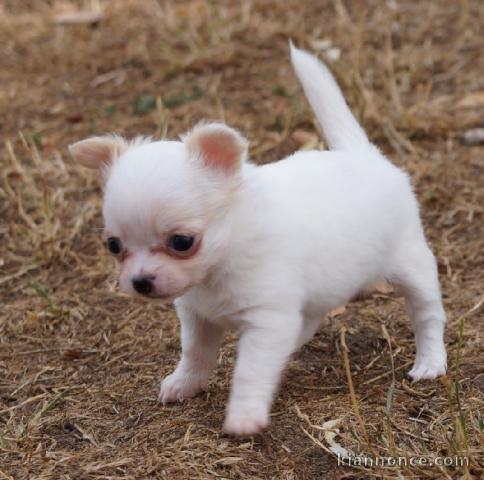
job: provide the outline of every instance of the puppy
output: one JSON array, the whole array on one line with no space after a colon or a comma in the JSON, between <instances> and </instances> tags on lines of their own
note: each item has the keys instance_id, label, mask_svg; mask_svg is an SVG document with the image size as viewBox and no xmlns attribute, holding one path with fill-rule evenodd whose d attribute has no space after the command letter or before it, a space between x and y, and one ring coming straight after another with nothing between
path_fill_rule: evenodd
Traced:
<instances>
[{"instance_id":1,"label":"puppy","mask_svg":"<svg viewBox=\"0 0 484 480\"><path fill-rule=\"evenodd\" d=\"M416 359L409 375L415 380L434 378L446 372L446 354L443 338L446 317L442 304L435 259L427 244L419 216L419 209L407 175L387 160L370 141L350 111L340 89L327 68L313 56L291 45L291 59L296 73L324 131L330 151L300 151L276 163L256 167L247 160L248 142L239 132L221 123L200 124L178 141L125 140L115 136L89 138L69 146L75 161L100 171L105 183L103 211L108 247L118 266L121 290L166 302L174 299L181 326L182 356L175 370L162 381L159 398L164 403L192 397L206 386L226 327L236 327L240 333L238 353L223 431L237 435L256 434L268 426L271 404L289 356L314 336L327 312L349 301L360 291L384 278L404 295L416 338Z\"/></svg>"}]
</instances>

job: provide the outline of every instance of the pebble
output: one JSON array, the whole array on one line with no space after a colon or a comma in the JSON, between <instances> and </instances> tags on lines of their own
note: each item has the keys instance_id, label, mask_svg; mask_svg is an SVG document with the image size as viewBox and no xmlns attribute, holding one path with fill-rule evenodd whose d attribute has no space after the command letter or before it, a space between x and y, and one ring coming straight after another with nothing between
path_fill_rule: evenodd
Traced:
<instances>
[{"instance_id":1,"label":"pebble","mask_svg":"<svg viewBox=\"0 0 484 480\"><path fill-rule=\"evenodd\" d=\"M484 142L484 128L475 128L469 130L465 132L462 139L464 144L467 145L471 145L469 146L483 144Z\"/></svg>"}]
</instances>

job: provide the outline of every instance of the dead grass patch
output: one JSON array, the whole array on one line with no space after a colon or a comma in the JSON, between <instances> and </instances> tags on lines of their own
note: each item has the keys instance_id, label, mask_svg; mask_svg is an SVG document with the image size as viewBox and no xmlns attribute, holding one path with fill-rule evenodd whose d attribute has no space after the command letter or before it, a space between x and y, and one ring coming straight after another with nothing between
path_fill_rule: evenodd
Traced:
<instances>
[{"instance_id":1,"label":"dead grass patch","mask_svg":"<svg viewBox=\"0 0 484 480\"><path fill-rule=\"evenodd\" d=\"M0 8L0 95L2 148L0 163L0 473L3 478L285 478L482 478L483 472L483 237L483 147L465 144L465 131L483 126L483 10L479 1L440 2L344 2L254 0L249 2L167 1L5 1ZM251 157L261 163L276 160L300 147L317 144L315 121L289 68L287 38L334 59L330 62L352 106L374 140L410 173L420 200L425 227L437 255L449 321L446 337L449 350L450 375L441 381L411 384L404 378L413 356L413 340L401 301L384 292L358 299L292 361L274 408L272 429L263 437L245 440L223 437L221 429L235 342L230 337L220 354L219 366L206 393L182 405L162 407L156 401L159 380L174 367L179 351L177 322L172 310L128 299L116 293L109 259L102 246L99 184L93 176L69 163L64 146L89 134L114 131L121 134L179 135L200 119L222 119L245 132L251 140ZM470 461L465 466L352 468L338 466L330 442L352 451L406 457L466 456ZM354 392L350 395L346 374L351 374ZM341 328L345 328L345 348L339 340ZM91 12L75 21L77 11Z\"/></svg>"}]
</instances>

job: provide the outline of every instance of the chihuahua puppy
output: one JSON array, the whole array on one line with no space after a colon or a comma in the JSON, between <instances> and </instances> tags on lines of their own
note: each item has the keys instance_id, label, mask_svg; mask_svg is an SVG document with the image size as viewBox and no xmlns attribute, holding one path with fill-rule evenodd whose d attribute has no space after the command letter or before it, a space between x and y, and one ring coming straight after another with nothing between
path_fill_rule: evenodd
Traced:
<instances>
[{"instance_id":1,"label":"chihuahua puppy","mask_svg":"<svg viewBox=\"0 0 484 480\"><path fill-rule=\"evenodd\" d=\"M99 170L105 183L103 211L108 248L117 263L122 291L164 301L174 300L181 327L182 356L175 370L162 381L159 397L163 404L191 397L206 387L226 327L236 327L240 333L237 358L223 431L237 435L256 434L268 426L271 404L289 355L313 337L327 312L345 303L362 290L384 278L404 295L416 338L416 359L409 375L415 380L434 378L446 372L446 354L443 338L446 316L442 305L436 262L423 234L418 205L407 175L393 164L371 143L349 109L341 91L328 69L315 57L290 45L292 64L324 132L330 151L300 151L279 162L258 167L247 160L248 142L239 132L221 123L200 124L178 141L152 141L145 139L129 142L117 136L93 137L71 145L70 152L78 163Z\"/></svg>"}]
</instances>

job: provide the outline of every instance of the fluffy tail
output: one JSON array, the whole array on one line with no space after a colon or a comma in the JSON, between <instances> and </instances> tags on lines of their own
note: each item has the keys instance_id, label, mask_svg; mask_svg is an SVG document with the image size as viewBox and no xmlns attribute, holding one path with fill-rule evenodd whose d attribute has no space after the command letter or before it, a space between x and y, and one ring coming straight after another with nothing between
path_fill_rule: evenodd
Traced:
<instances>
[{"instance_id":1,"label":"fluffy tail","mask_svg":"<svg viewBox=\"0 0 484 480\"><path fill-rule=\"evenodd\" d=\"M327 67L314 56L307 52L299 49L289 41L292 63L297 76L324 132L329 148L333 150L351 150L357 148L366 147L370 145L368 137L351 112L336 81Z\"/></svg>"}]
</instances>

